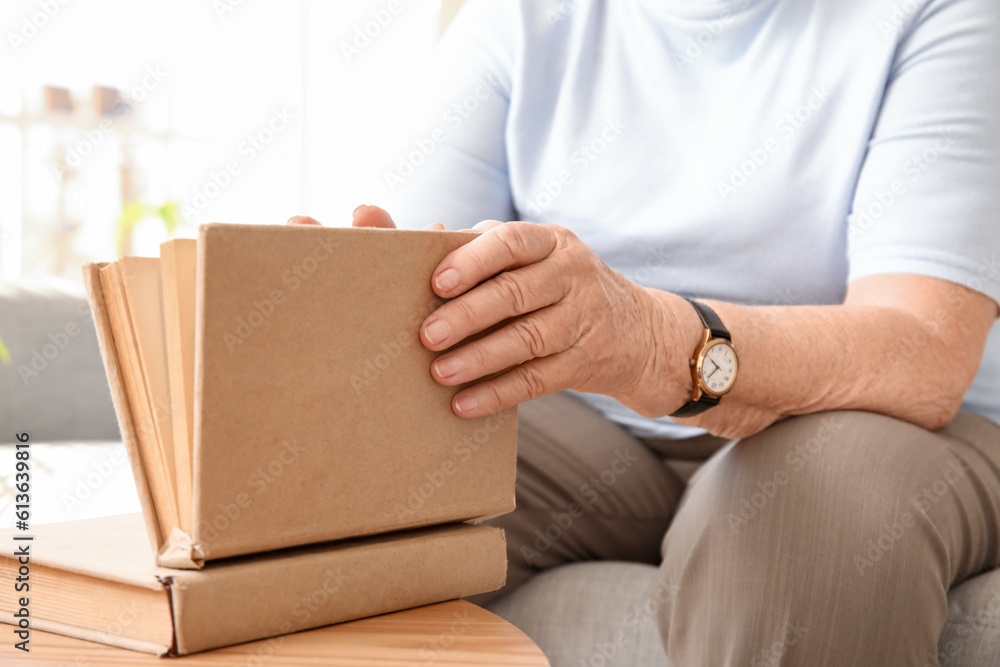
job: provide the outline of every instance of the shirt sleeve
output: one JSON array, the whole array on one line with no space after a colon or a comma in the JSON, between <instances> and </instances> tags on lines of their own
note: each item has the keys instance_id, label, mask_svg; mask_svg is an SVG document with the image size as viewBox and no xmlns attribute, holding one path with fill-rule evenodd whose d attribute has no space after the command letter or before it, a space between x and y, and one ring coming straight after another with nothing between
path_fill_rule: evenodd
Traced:
<instances>
[{"instance_id":1,"label":"shirt sleeve","mask_svg":"<svg viewBox=\"0 0 1000 667\"><path fill-rule=\"evenodd\" d=\"M883 273L908 273L936 277L967 286L1000 302L1000 205L1000 4L995 0L930 0L902 30L883 99L856 188L848 225L849 280Z\"/></svg>"},{"instance_id":2,"label":"shirt sleeve","mask_svg":"<svg viewBox=\"0 0 1000 667\"><path fill-rule=\"evenodd\" d=\"M392 170L384 176L390 193L387 208L401 227L419 228L438 221L450 229L466 229L484 219L510 220L515 216L508 171L505 136L516 44L516 3L505 0L469 0L463 7L445 33L435 55L431 82L425 95L416 103L414 129Z\"/></svg>"}]
</instances>

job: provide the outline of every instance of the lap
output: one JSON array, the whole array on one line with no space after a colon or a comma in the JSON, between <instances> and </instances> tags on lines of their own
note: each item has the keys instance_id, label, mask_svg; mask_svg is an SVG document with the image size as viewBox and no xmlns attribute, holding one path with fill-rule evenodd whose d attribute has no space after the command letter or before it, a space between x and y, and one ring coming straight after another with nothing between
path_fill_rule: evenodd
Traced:
<instances>
[{"instance_id":1,"label":"lap","mask_svg":"<svg viewBox=\"0 0 1000 667\"><path fill-rule=\"evenodd\" d=\"M787 419L718 453L696 473L664 541L659 584L673 593L659 620L668 655L679 664L741 664L776 647L792 664L923 664L934 652L947 619L946 592L951 585L1000 563L1000 426L974 414L961 412L951 424L934 433L889 417L861 412L835 412ZM790 627L798 632L794 643L787 642Z\"/></svg>"},{"instance_id":2,"label":"lap","mask_svg":"<svg viewBox=\"0 0 1000 667\"><path fill-rule=\"evenodd\" d=\"M510 564L507 590L527 580L533 573L569 562L607 560L659 563L669 549L682 561L711 528L724 537L729 547L752 548L764 555L778 543L789 555L804 545L834 544L820 559L827 566L837 561L860 576L880 575L916 535L938 534L939 547L933 573L954 583L997 564L1000 532L995 525L1000 515L1000 426L975 414L961 413L949 426L933 433L891 418L864 412L826 413L786 419L756 435L722 449L697 471L688 485L661 460L663 455L569 394L558 394L522 404L519 417L517 511L490 522L506 529Z\"/></svg>"},{"instance_id":3,"label":"lap","mask_svg":"<svg viewBox=\"0 0 1000 667\"><path fill-rule=\"evenodd\" d=\"M800 540L807 535L835 532L846 548L855 545L861 558L851 560L863 574L875 567L864 555L869 540L885 548L899 530L914 528L938 533L951 556L943 566L950 584L997 565L1000 510L1000 426L975 414L962 412L942 430L932 432L890 417L863 412L848 411L817 414L787 419L718 453L695 474L686 493L684 504L675 520L680 524L690 511L690 520L719 522L733 537L745 531L773 536L774 531L797 532ZM674 537L668 533L664 540L664 549Z\"/></svg>"},{"instance_id":4,"label":"lap","mask_svg":"<svg viewBox=\"0 0 1000 667\"><path fill-rule=\"evenodd\" d=\"M678 506L685 484L645 444L571 395L560 393L522 404L519 408L517 510L489 522L505 529L508 543L509 569L507 590L523 582L534 572L565 563L592 560L618 560L659 563L659 544Z\"/></svg>"}]
</instances>

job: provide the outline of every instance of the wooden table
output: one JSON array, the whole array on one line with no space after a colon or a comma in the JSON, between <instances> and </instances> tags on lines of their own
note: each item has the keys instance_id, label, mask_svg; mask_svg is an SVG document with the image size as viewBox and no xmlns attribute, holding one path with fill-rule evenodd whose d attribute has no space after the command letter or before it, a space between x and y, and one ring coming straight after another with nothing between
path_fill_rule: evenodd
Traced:
<instances>
[{"instance_id":1,"label":"wooden table","mask_svg":"<svg viewBox=\"0 0 1000 667\"><path fill-rule=\"evenodd\" d=\"M146 666L215 667L223 665L245 667L368 667L486 665L497 667L548 667L549 663L540 650L525 634L501 618L468 602L457 600L224 648L179 658L161 659L150 655L32 630L30 654L14 649L12 627L0 624L0 665L7 667L34 666L57 667L119 667Z\"/></svg>"}]
</instances>

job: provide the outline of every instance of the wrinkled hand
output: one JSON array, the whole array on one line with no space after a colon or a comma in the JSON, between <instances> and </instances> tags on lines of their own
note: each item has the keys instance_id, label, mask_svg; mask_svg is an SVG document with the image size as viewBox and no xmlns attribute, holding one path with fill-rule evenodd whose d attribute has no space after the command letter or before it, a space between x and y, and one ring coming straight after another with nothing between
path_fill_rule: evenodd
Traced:
<instances>
[{"instance_id":1,"label":"wrinkled hand","mask_svg":"<svg viewBox=\"0 0 1000 667\"><path fill-rule=\"evenodd\" d=\"M447 386L475 383L456 394L452 406L458 416L473 418L489 415L528 400L567 389L610 395L644 416L663 416L683 404L692 384L686 362L688 352L668 354L678 333L673 313L675 296L642 288L608 267L593 251L566 228L522 222L484 221L474 228L483 234L449 254L432 273L432 290L447 301L421 323L421 342L432 351L446 351L432 363L432 377ZM395 227L386 211L368 205L355 211L354 226ZM509 323L479 339L464 343L467 338L509 319ZM311 218L294 217L288 224L320 224Z\"/></svg>"},{"instance_id":2,"label":"wrinkled hand","mask_svg":"<svg viewBox=\"0 0 1000 667\"><path fill-rule=\"evenodd\" d=\"M457 394L452 404L455 413L465 417L480 417L538 397L566 389L609 395L645 416L662 416L684 403L685 386L691 382L684 359L667 359L673 327L669 294L648 291L615 272L570 231L562 227L521 222L499 223L481 223L482 235L448 255L432 273L432 286L436 294L449 300L428 317L421 326L421 339L428 349L439 351L462 345L441 355L432 365L432 376L443 385L460 385L503 371L500 375L479 382ZM509 319L509 323L482 338L461 344L467 337Z\"/></svg>"}]
</instances>

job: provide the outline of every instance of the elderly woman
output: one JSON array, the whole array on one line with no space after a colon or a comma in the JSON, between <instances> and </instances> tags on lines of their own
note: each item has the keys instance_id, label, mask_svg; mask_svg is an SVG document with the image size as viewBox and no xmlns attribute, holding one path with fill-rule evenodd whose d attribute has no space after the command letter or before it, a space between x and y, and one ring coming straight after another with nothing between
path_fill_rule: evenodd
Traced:
<instances>
[{"instance_id":1,"label":"elderly woman","mask_svg":"<svg viewBox=\"0 0 1000 667\"><path fill-rule=\"evenodd\" d=\"M1000 337L994 328L1000 297L1000 4L993 0L573 0L475 0L464 8L442 44L442 73L450 94L434 96L434 113L386 179L396 196L392 213L409 227L440 221L455 229L475 225L485 233L447 257L432 275L433 290L448 301L422 323L422 341L439 354L430 371L442 385L472 383L454 398L455 414L476 418L521 403L517 512L496 521L508 530L512 586L553 565L592 558L660 562L658 621L667 657L677 666L751 665L765 652L771 665L937 665L937 641L946 621L948 587L1000 563ZM355 225L392 226L383 210L360 206ZM497 331L468 343L469 336L506 321ZM690 461L706 460L689 481Z\"/></svg>"}]
</instances>

